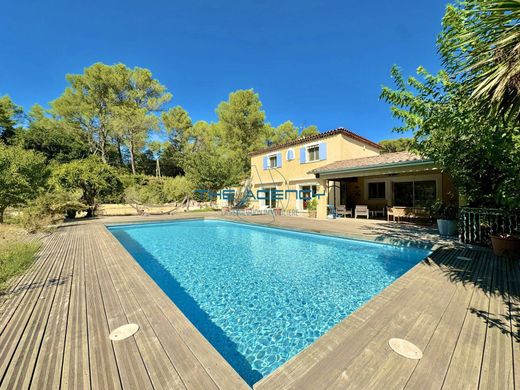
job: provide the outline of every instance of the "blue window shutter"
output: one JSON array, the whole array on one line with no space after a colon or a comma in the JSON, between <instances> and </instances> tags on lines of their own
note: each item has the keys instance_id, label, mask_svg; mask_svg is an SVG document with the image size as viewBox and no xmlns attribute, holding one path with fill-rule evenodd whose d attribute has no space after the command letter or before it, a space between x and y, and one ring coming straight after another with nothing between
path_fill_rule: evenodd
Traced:
<instances>
[{"instance_id":1,"label":"blue window shutter","mask_svg":"<svg viewBox=\"0 0 520 390\"><path fill-rule=\"evenodd\" d=\"M265 156L263 158L263 169L266 170L268 169L268 158L269 157Z\"/></svg>"},{"instance_id":2,"label":"blue window shutter","mask_svg":"<svg viewBox=\"0 0 520 390\"><path fill-rule=\"evenodd\" d=\"M279 169L282 165L282 153L280 152L281 153L277 153L277 166Z\"/></svg>"},{"instance_id":3,"label":"blue window shutter","mask_svg":"<svg viewBox=\"0 0 520 390\"><path fill-rule=\"evenodd\" d=\"M306 161L306 150L303 146L301 149L300 147L300 163L305 163Z\"/></svg>"},{"instance_id":4,"label":"blue window shutter","mask_svg":"<svg viewBox=\"0 0 520 390\"><path fill-rule=\"evenodd\" d=\"M293 160L294 158L294 151L291 149L290 148L287 152L287 158L288 162L289 160Z\"/></svg>"},{"instance_id":5,"label":"blue window shutter","mask_svg":"<svg viewBox=\"0 0 520 390\"><path fill-rule=\"evenodd\" d=\"M319 146L319 156L320 160L326 160L327 158L327 144L325 143L321 143Z\"/></svg>"}]
</instances>

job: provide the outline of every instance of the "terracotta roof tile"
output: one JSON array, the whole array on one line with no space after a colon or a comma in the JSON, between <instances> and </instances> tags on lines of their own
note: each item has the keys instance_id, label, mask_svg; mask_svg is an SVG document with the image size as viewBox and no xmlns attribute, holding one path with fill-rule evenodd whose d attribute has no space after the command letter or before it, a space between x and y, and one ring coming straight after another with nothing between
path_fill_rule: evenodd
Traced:
<instances>
[{"instance_id":1,"label":"terracotta roof tile","mask_svg":"<svg viewBox=\"0 0 520 390\"><path fill-rule=\"evenodd\" d=\"M410 162L419 161L429 162L430 160L410 152L405 151L403 152L386 153L375 156L343 160L337 161L313 170L308 173L325 173L329 171L337 171L345 169L345 170L375 166Z\"/></svg>"},{"instance_id":2,"label":"terracotta roof tile","mask_svg":"<svg viewBox=\"0 0 520 390\"><path fill-rule=\"evenodd\" d=\"M264 148L255 151L249 154L255 155L276 150L284 148L290 146L305 143L312 141L318 140L332 136L338 134L342 134L348 137L356 140L378 149L382 149L380 145L361 136L349 130L340 127L336 129L321 133L316 135L305 137L301 137L291 141L285 143Z\"/></svg>"}]
</instances>

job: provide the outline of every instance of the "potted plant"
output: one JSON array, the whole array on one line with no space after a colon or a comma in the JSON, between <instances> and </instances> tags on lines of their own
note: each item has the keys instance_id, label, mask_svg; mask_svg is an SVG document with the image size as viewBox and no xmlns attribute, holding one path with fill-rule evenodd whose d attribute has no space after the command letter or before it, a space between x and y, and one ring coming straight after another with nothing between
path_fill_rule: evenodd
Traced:
<instances>
[{"instance_id":1,"label":"potted plant","mask_svg":"<svg viewBox=\"0 0 520 390\"><path fill-rule=\"evenodd\" d=\"M317 218L317 198L313 198L312 200L307 201L307 205L308 215L310 218Z\"/></svg>"},{"instance_id":2,"label":"potted plant","mask_svg":"<svg viewBox=\"0 0 520 390\"><path fill-rule=\"evenodd\" d=\"M457 234L458 211L457 207L453 205L449 205L442 202L437 202L434 206L434 211L437 218L437 224L440 236L453 236Z\"/></svg>"},{"instance_id":3,"label":"potted plant","mask_svg":"<svg viewBox=\"0 0 520 390\"><path fill-rule=\"evenodd\" d=\"M491 241L493 250L496 256L507 256L511 258L520 258L520 232L514 232L511 234L490 234Z\"/></svg>"}]
</instances>

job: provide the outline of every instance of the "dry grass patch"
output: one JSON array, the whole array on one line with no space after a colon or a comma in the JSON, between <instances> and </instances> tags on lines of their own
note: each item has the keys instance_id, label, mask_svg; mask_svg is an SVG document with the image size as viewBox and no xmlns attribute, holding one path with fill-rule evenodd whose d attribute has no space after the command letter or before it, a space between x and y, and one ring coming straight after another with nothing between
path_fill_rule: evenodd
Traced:
<instances>
[{"instance_id":1,"label":"dry grass patch","mask_svg":"<svg viewBox=\"0 0 520 390\"><path fill-rule=\"evenodd\" d=\"M10 279L24 272L30 265L41 244L40 239L32 239L24 229L12 225L0 224L0 294L3 294L8 287Z\"/></svg>"}]
</instances>

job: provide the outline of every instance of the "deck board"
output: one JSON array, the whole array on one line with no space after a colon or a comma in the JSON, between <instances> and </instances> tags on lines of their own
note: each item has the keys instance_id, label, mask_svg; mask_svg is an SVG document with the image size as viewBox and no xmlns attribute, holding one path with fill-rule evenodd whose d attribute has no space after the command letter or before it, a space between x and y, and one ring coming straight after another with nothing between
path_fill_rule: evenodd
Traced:
<instances>
[{"instance_id":1,"label":"deck board","mask_svg":"<svg viewBox=\"0 0 520 390\"><path fill-rule=\"evenodd\" d=\"M64 225L45 239L36 260L27 272L14 280L8 295L0 300L0 388L135 389L244 389L248 386L108 231L101 220ZM520 265L494 257L489 251L454 248L436 250L428 260L419 264L284 365L255 385L255 389L286 389L381 388L390 389L513 388L520 383ZM402 358L388 347L390 337L402 337L413 342L423 350L424 358L418 361ZM141 328L132 338L112 343L108 338L110 331L125 323L137 323ZM279 219L276 226L305 229L309 224L304 218ZM334 222L320 221L319 232L339 235L340 230ZM459 256L470 257L470 261L461 260Z\"/></svg>"}]
</instances>

